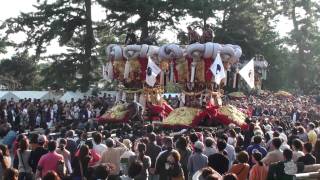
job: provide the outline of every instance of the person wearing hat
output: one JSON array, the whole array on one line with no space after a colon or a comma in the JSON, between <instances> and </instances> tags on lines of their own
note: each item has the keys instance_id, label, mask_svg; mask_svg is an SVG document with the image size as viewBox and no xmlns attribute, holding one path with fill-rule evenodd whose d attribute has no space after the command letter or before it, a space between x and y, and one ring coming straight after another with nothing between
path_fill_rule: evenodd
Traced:
<instances>
[{"instance_id":1,"label":"person wearing hat","mask_svg":"<svg viewBox=\"0 0 320 180\"><path fill-rule=\"evenodd\" d=\"M114 172L112 172L111 176L115 178L118 178L120 173L120 158L123 154L123 153L127 151L127 147L123 144L118 141L111 138L108 138L106 141L107 149L102 155L100 163L101 164L109 163L115 166L115 168Z\"/></svg>"},{"instance_id":2,"label":"person wearing hat","mask_svg":"<svg viewBox=\"0 0 320 180\"><path fill-rule=\"evenodd\" d=\"M39 161L42 156L48 153L48 150L44 148L44 146L47 141L47 139L45 135L39 135L37 139L37 143L35 149L31 151L30 157L29 159L29 163L34 173L36 172L37 166Z\"/></svg>"},{"instance_id":3,"label":"person wearing hat","mask_svg":"<svg viewBox=\"0 0 320 180\"><path fill-rule=\"evenodd\" d=\"M129 139L125 139L124 138L123 143L127 148L127 149L120 157L120 170L121 170L123 174L127 176L128 175L129 159L130 157L135 155L135 153L131 150L132 146L132 144L130 140Z\"/></svg>"},{"instance_id":4,"label":"person wearing hat","mask_svg":"<svg viewBox=\"0 0 320 180\"><path fill-rule=\"evenodd\" d=\"M194 153L189 157L188 164L188 168L189 174L191 177L199 170L207 166L208 164L208 157L202 153L204 148L204 144L200 141L196 141L194 144Z\"/></svg>"}]
</instances>

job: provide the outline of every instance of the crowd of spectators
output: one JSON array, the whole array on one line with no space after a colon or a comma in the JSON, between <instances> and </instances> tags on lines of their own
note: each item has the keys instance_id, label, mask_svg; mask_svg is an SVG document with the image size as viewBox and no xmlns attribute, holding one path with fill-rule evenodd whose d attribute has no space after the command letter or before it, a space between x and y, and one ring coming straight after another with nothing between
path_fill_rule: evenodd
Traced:
<instances>
[{"instance_id":1,"label":"crowd of spectators","mask_svg":"<svg viewBox=\"0 0 320 180\"><path fill-rule=\"evenodd\" d=\"M86 97L78 101L65 102L53 101L43 101L26 99L18 102L8 101L1 101L0 112L0 177L6 180L19 179L23 180L36 179L50 180L69 179L103 179L168 180L198 179L211 180L247 180L254 180L293 179L294 175L318 165L320 161L320 106L312 96L297 96L289 99L279 98L271 94L266 95L256 95L243 99L225 99L224 103L234 105L248 114L247 122L250 127L246 130L242 130L232 124L219 129L210 127L197 127L186 129L170 129L141 123L99 124L95 122L94 118L102 114L116 102L111 96L97 97ZM38 127L44 128L43 132L32 131Z\"/></svg>"}]
</instances>

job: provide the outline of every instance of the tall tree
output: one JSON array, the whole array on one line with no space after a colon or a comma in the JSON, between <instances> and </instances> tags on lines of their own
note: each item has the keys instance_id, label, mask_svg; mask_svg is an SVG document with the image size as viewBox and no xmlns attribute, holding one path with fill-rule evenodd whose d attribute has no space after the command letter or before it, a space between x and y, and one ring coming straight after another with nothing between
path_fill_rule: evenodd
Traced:
<instances>
[{"instance_id":1,"label":"tall tree","mask_svg":"<svg viewBox=\"0 0 320 180\"><path fill-rule=\"evenodd\" d=\"M188 14L194 18L198 18L201 19L203 28L205 26L206 26L208 18L215 18L216 16L217 11L219 7L219 0L187 0L189 1L184 1L186 2L185 6L187 10Z\"/></svg>"},{"instance_id":2,"label":"tall tree","mask_svg":"<svg viewBox=\"0 0 320 180\"><path fill-rule=\"evenodd\" d=\"M293 25L293 30L289 34L287 42L290 46L294 47L292 57L293 64L292 75L293 78L299 88L309 89L313 89L315 85L320 85L314 83L317 82L316 76L313 74L318 74L319 64L319 60L318 58L320 54L318 49L320 41L320 32L317 23L319 22L320 14L320 5L319 1L313 0L295 0L287 1L283 0L279 2L281 13L289 18Z\"/></svg>"},{"instance_id":3,"label":"tall tree","mask_svg":"<svg viewBox=\"0 0 320 180\"><path fill-rule=\"evenodd\" d=\"M185 11L180 9L183 5L184 1L182 0L118 0L97 0L98 3L106 9L107 15L106 19L110 24L121 26L120 31L122 31L127 28L131 28L141 30L141 35L140 39L144 40L148 38L150 34L153 34L165 30L165 28L174 26L185 13ZM133 19L137 18L137 20Z\"/></svg>"},{"instance_id":4,"label":"tall tree","mask_svg":"<svg viewBox=\"0 0 320 180\"><path fill-rule=\"evenodd\" d=\"M70 49L69 53L76 53L78 58L77 63L73 63L81 74L83 78L76 80L82 90L86 90L91 82L94 80L91 73L92 66L97 59L92 55L92 51L94 44L94 39L91 15L91 0L60 0L49 3L45 0L43 1L39 1L37 5L35 5L36 11L31 13L22 13L16 18L9 18L6 22L8 29L7 33L9 34L22 32L26 33L27 37L25 41L19 44L18 48L22 48L26 51L35 47L36 51L36 59L39 59L42 53L46 52L46 47L55 40L58 39L61 46L67 45ZM62 54L60 58L64 59L64 54Z\"/></svg>"}]
</instances>

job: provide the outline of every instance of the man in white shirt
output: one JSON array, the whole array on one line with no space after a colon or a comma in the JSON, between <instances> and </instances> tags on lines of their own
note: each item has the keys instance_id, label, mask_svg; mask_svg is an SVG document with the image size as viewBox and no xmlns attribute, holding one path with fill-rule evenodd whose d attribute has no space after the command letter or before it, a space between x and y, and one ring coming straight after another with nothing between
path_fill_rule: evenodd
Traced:
<instances>
[{"instance_id":1,"label":"man in white shirt","mask_svg":"<svg viewBox=\"0 0 320 180\"><path fill-rule=\"evenodd\" d=\"M102 140L102 135L101 133L97 133L93 135L93 148L101 157L103 153L107 150L107 146L105 144L101 144Z\"/></svg>"}]
</instances>

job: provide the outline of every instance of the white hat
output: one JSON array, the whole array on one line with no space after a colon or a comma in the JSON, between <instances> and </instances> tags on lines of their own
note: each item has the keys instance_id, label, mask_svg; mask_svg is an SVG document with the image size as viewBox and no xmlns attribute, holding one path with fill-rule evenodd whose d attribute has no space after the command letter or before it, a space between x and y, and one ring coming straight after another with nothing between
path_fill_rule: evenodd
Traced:
<instances>
[{"instance_id":1,"label":"white hat","mask_svg":"<svg viewBox=\"0 0 320 180\"><path fill-rule=\"evenodd\" d=\"M205 149L204 148L204 144L200 141L198 141L194 143L194 148L201 150Z\"/></svg>"}]
</instances>

